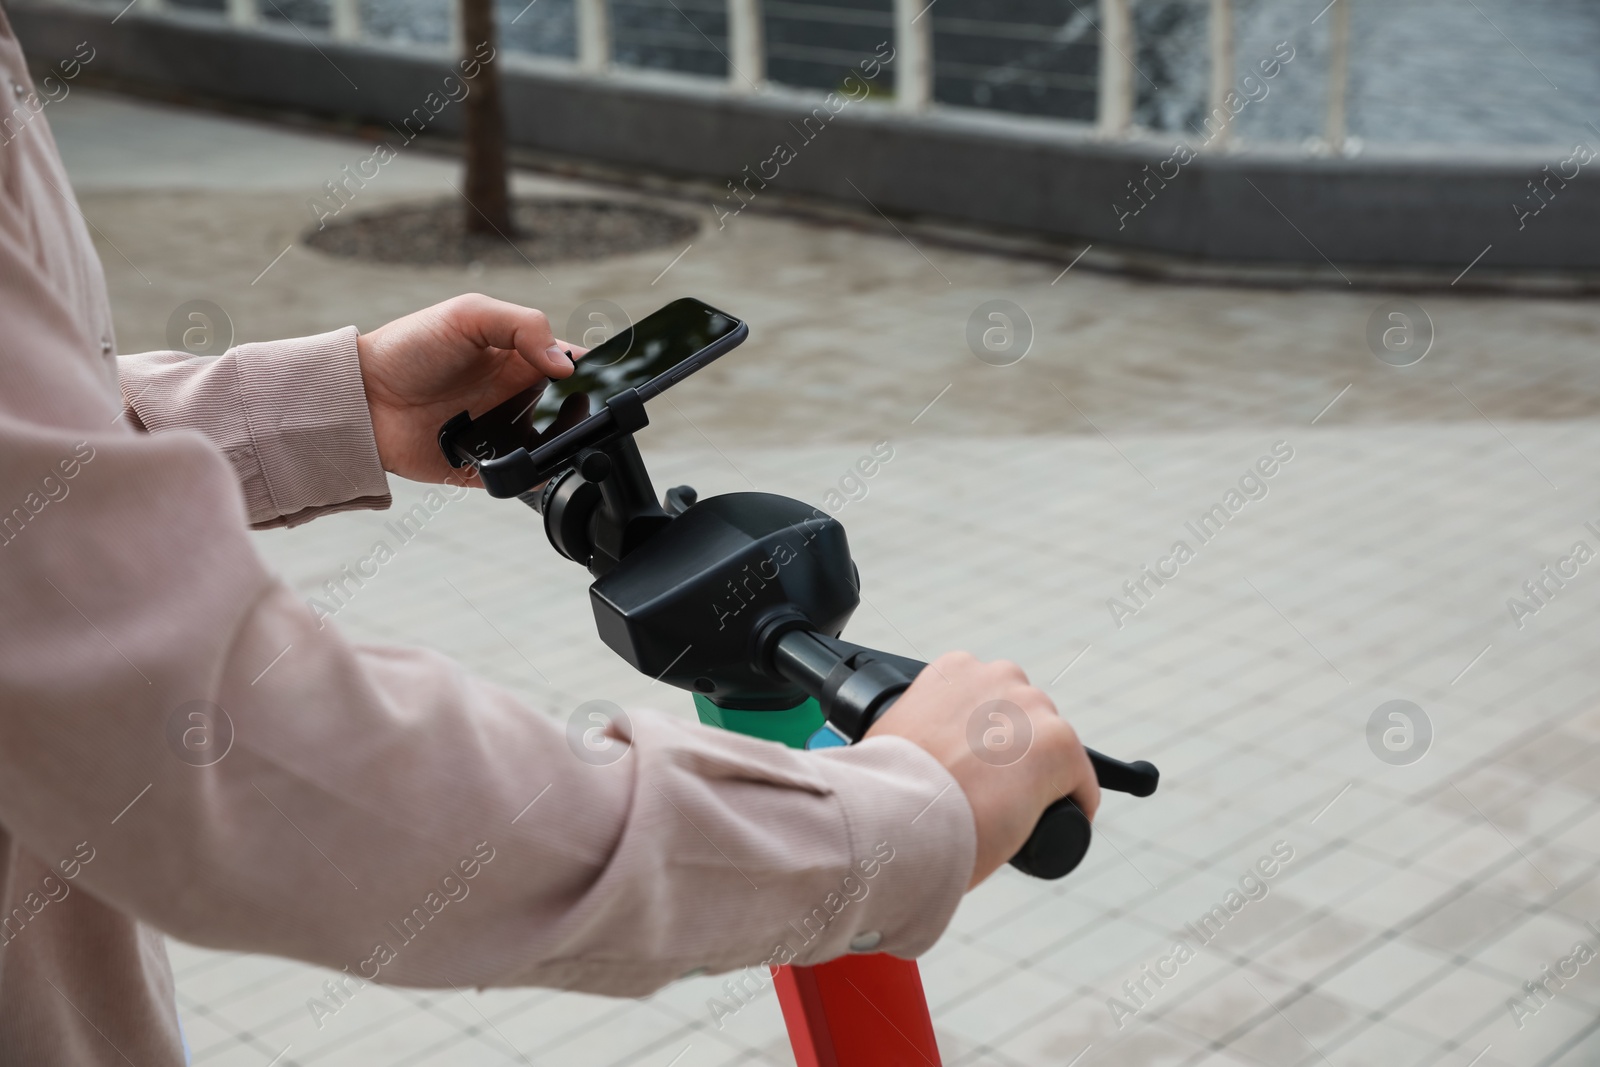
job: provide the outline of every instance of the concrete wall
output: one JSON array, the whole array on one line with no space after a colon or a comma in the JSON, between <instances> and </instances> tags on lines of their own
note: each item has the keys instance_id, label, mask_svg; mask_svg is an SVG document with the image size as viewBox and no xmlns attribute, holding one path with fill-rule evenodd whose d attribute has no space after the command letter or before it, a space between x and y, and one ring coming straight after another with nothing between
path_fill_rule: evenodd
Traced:
<instances>
[{"instance_id":1,"label":"concrete wall","mask_svg":"<svg viewBox=\"0 0 1600 1067\"><path fill-rule=\"evenodd\" d=\"M1454 273L1491 246L1481 269L1590 269L1600 266L1600 181L1586 173L1566 185L1540 215L1519 223L1512 204L1532 205L1526 183L1567 154L1469 162L1423 158L1310 159L1296 153L1263 150L1199 156L1163 185L1152 178L1153 198L1137 215L1118 216L1135 205L1125 183L1158 171L1173 174L1173 143L1150 140L1107 142L1072 124L948 110L912 117L875 104L849 104L808 140L801 127L818 103L787 92L732 96L719 84L644 75L590 76L563 67L513 63L505 71L510 134L514 143L541 151L718 182L758 170L785 143L795 154L772 181L774 188L862 206L862 195L883 211L993 226L1044 238L1093 241L1098 245L1220 263L1432 268ZM80 40L94 45L93 75L225 100L396 124L439 88L451 65L429 53L315 38L315 48L292 27L243 31L194 16L144 17L135 9L113 23L106 9L16 1L7 5L14 28L36 63L71 55ZM433 120L433 131L458 135L462 109L451 105Z\"/></svg>"}]
</instances>

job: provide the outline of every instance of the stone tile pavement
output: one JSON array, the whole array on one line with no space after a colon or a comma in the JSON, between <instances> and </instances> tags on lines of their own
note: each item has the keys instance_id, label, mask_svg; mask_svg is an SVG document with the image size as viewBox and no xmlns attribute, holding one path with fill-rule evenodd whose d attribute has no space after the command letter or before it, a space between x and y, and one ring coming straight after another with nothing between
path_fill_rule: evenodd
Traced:
<instances>
[{"instance_id":1,"label":"stone tile pavement","mask_svg":"<svg viewBox=\"0 0 1600 1067\"><path fill-rule=\"evenodd\" d=\"M1582 490L1600 478L1596 428L1574 423L1513 426L1522 447L1580 498L1553 490L1488 426L1368 429L1281 426L1263 433L1125 436L1115 450L1099 438L921 440L900 445L865 499L844 508L868 600L849 631L860 641L927 654L959 644L1020 660L1099 748L1162 766L1163 790L1147 801L1111 797L1086 867L1059 884L1039 884L1007 871L965 901L947 938L922 964L942 1041L951 1063L1064 1064L1087 1048L1082 1064L1464 1064L1488 1047L1480 1065L1586 1064L1600 1047L1600 968L1588 969L1516 1024L1506 1002L1569 954L1600 915L1600 712L1584 619L1598 605L1581 576L1518 632L1504 605L1523 580L1586 534ZM451 506L339 615L360 636L428 643L524 692L554 715L596 697L688 715L683 697L623 672L582 625L583 572L546 554L533 514L520 506L475 499ZM669 1063L782 1062L781 1021L769 996L716 1033L706 1003L721 983L702 978L632 1006L563 994L562 1020L600 1011L605 1022L564 1031L525 1020L518 1049L538 1062ZM258 986L213 998L203 976L230 968L204 953L182 977L188 1007L215 1012L303 1062L345 1062L400 1021L438 1031L441 1049L500 1038L460 995L393 993L393 1014L360 1039L341 1015L319 1034L303 1002L319 985L314 971L244 960ZM850 446L741 450L732 463L711 444L651 455L661 486L687 480L707 493L756 487L820 502L830 476L854 458ZM1251 503L1118 630L1104 602L1187 530L1182 525L1279 439L1295 448L1263 499ZM381 517L350 515L261 538L264 551L308 593L378 536ZM1366 742L1367 718L1389 699L1414 700L1434 724L1432 750L1409 767L1383 764ZM549 995L493 994L495 1026L538 1016ZM1194 929L1232 894L1240 910L1223 924ZM1192 960L1171 960L1175 934L1196 949ZM1158 987L1144 967L1176 973Z\"/></svg>"},{"instance_id":2,"label":"stone tile pavement","mask_svg":"<svg viewBox=\"0 0 1600 1067\"><path fill-rule=\"evenodd\" d=\"M1422 298L1439 321L1439 350L1405 371L1376 362L1361 339L1379 295L1167 289L1020 262L908 245L890 231L832 229L754 214L720 237L712 226L671 293L647 283L674 251L561 269L549 307L615 291L627 308L703 291L769 331L659 411L643 443L659 488L687 481L706 494L759 488L820 503L872 440L890 440L895 456L842 511L865 582L852 638L926 657L953 646L1020 661L1096 748L1160 765L1164 784L1153 799L1109 798L1085 867L1051 885L1006 870L969 896L922 968L946 1063L1011 1067L1573 1067L1600 1062L1600 967L1573 946L1599 946L1600 670L1594 652L1600 578L1586 565L1535 606L1521 587L1583 542L1600 549L1600 448L1592 341L1600 313L1584 302ZM127 256L103 245L125 351L157 344L171 306L207 294L233 309L247 337L373 322L469 286L544 301L527 277L349 267L294 248L267 292L248 281L303 223L286 216L354 146L82 92L50 113L92 217ZM293 962L172 946L181 1013L199 1065L605 1064L678 1067L792 1062L770 993L717 1028L706 1005L724 979L687 980L639 1002L543 991L365 990L319 1029L306 1005L329 975ZM535 516L520 505L475 498L449 505L338 613L359 639L428 644L516 690L541 712L561 717L588 698L689 716L688 697L627 673L591 632L585 607L586 574L547 549ZM362 513L258 535L262 552L307 596L383 534L384 515ZM1008 369L978 364L959 338L972 307L996 294L1036 309L1037 351ZM394 175L403 195L420 195L448 166L419 158ZM1412 701L1432 726L1428 742L1409 720L1371 719L1391 700ZM1383 730L1420 760L1385 763ZM247 167L251 152L272 155L275 169ZM1539 608L1514 622L1508 597ZM422 490L398 484L401 508Z\"/></svg>"}]
</instances>

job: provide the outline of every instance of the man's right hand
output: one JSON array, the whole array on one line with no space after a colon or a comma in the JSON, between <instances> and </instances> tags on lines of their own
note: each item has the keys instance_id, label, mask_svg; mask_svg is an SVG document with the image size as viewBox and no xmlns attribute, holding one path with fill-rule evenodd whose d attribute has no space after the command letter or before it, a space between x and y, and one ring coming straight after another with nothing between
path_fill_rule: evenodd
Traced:
<instances>
[{"instance_id":1,"label":"man's right hand","mask_svg":"<svg viewBox=\"0 0 1600 1067\"><path fill-rule=\"evenodd\" d=\"M952 652L935 659L868 732L866 737L892 735L911 740L939 760L963 789L975 819L977 843L976 858L969 889L979 884L1021 849L1047 806L1068 794L1092 821L1100 801L1099 785L1082 743L1045 693L1029 684L1023 669L1008 661L985 663L964 652Z\"/></svg>"}]
</instances>

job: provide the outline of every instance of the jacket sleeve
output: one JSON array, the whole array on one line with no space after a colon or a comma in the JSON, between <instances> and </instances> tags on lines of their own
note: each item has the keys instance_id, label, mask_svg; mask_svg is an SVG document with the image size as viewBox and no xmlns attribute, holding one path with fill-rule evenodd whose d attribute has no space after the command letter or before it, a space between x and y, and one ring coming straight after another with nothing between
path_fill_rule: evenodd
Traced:
<instances>
[{"instance_id":1,"label":"jacket sleeve","mask_svg":"<svg viewBox=\"0 0 1600 1067\"><path fill-rule=\"evenodd\" d=\"M257 528L298 525L320 515L346 510L387 508L391 501L384 472L379 462L356 353L355 327L311 337L236 346L217 358L199 358L168 350L123 357L118 361L126 422L135 428L157 433L182 428L203 433L234 468L250 523Z\"/></svg>"},{"instance_id":2,"label":"jacket sleeve","mask_svg":"<svg viewBox=\"0 0 1600 1067\"><path fill-rule=\"evenodd\" d=\"M350 381L330 369L351 358L349 332L278 346L246 346L201 371L169 371L173 356L146 356L132 378L150 386L131 403L150 434L126 424L92 339L0 226L0 457L0 821L29 853L57 858L84 841L96 852L76 885L124 911L195 944L296 957L377 981L416 985L546 985L639 996L693 970L720 971L763 962L821 962L858 944L909 957L928 949L947 924L971 874L976 836L964 794L936 760L894 737L823 753L804 753L643 712L615 728L622 758L606 764L553 718L431 652L356 645L319 620L256 556L246 526L384 498L359 421Z\"/></svg>"}]
</instances>

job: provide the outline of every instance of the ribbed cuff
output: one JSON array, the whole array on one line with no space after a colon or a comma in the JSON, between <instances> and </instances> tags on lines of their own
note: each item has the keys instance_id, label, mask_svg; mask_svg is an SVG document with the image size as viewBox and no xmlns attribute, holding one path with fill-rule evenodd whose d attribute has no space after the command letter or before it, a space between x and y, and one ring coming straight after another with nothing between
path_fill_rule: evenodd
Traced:
<instances>
[{"instance_id":1,"label":"ribbed cuff","mask_svg":"<svg viewBox=\"0 0 1600 1067\"><path fill-rule=\"evenodd\" d=\"M197 359L173 352L155 352L121 359L123 396L139 423L152 433L187 428L201 432L226 454L236 471L252 526L296 525L332 511L388 508L391 498L378 455L358 362L355 327L309 337L241 345L214 359Z\"/></svg>"},{"instance_id":2,"label":"ribbed cuff","mask_svg":"<svg viewBox=\"0 0 1600 1067\"><path fill-rule=\"evenodd\" d=\"M358 360L356 327L303 338L243 345L228 353L236 358L241 386L265 488L276 516L292 527L329 511L357 508L387 508L392 500L378 454Z\"/></svg>"}]
</instances>

